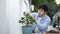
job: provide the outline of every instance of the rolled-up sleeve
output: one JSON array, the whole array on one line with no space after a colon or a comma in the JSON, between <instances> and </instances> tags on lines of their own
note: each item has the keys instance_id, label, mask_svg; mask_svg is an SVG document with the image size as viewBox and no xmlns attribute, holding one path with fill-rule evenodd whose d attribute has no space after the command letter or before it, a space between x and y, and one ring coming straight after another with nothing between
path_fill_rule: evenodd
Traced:
<instances>
[{"instance_id":1,"label":"rolled-up sleeve","mask_svg":"<svg viewBox=\"0 0 60 34\"><path fill-rule=\"evenodd\" d=\"M31 16L35 17L37 13L30 13Z\"/></svg>"},{"instance_id":2,"label":"rolled-up sleeve","mask_svg":"<svg viewBox=\"0 0 60 34\"><path fill-rule=\"evenodd\" d=\"M50 18L46 19L46 20L43 24L39 23L37 23L37 25L38 29L43 30L47 29L47 28L50 23Z\"/></svg>"}]
</instances>

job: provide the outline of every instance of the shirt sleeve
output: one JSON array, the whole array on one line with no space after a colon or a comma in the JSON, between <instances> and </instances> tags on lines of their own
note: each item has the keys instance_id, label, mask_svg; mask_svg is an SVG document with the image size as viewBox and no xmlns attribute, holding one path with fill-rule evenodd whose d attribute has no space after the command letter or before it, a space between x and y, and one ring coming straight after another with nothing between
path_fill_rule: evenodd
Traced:
<instances>
[{"instance_id":1,"label":"shirt sleeve","mask_svg":"<svg viewBox=\"0 0 60 34\"><path fill-rule=\"evenodd\" d=\"M48 26L50 23L50 18L48 19L42 24L39 23L41 22L37 23L37 25L38 29L43 30L45 30Z\"/></svg>"},{"instance_id":2,"label":"shirt sleeve","mask_svg":"<svg viewBox=\"0 0 60 34\"><path fill-rule=\"evenodd\" d=\"M31 13L29 14L33 17L36 17L34 16L38 13Z\"/></svg>"}]
</instances>

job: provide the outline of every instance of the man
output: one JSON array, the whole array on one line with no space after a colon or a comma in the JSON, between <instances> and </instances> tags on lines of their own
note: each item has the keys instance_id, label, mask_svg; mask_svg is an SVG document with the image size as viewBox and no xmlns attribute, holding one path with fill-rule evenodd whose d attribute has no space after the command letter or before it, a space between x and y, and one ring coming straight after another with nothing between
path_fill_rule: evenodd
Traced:
<instances>
[{"instance_id":1,"label":"man","mask_svg":"<svg viewBox=\"0 0 60 34\"><path fill-rule=\"evenodd\" d=\"M50 22L50 18L47 14L46 16L47 9L48 11L48 6L46 5L40 5L38 8L38 12L36 13L29 14L36 20L36 24L34 24L33 28L33 32L37 32L35 31L42 33L44 31L46 31ZM28 12L25 12L25 16L27 13Z\"/></svg>"}]
</instances>

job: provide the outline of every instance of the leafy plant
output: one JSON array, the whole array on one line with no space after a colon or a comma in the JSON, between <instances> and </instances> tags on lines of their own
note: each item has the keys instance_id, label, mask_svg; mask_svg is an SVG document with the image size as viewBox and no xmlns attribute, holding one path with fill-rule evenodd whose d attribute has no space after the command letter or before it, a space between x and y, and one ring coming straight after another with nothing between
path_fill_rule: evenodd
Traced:
<instances>
[{"instance_id":1,"label":"leafy plant","mask_svg":"<svg viewBox=\"0 0 60 34\"><path fill-rule=\"evenodd\" d=\"M28 25L29 27L29 23L30 24L36 23L35 19L33 17L28 14L24 15L26 17L21 17L19 21L19 23L23 23L21 24L25 23L27 27Z\"/></svg>"}]
</instances>

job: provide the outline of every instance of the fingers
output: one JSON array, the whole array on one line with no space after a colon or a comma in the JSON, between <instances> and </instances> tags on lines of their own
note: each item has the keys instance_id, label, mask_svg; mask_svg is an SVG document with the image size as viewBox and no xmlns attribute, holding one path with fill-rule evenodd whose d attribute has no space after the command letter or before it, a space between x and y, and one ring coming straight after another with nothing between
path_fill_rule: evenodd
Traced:
<instances>
[{"instance_id":1,"label":"fingers","mask_svg":"<svg viewBox=\"0 0 60 34\"><path fill-rule=\"evenodd\" d=\"M23 15L25 15L29 14L29 12L25 12L27 11L23 12Z\"/></svg>"}]
</instances>

